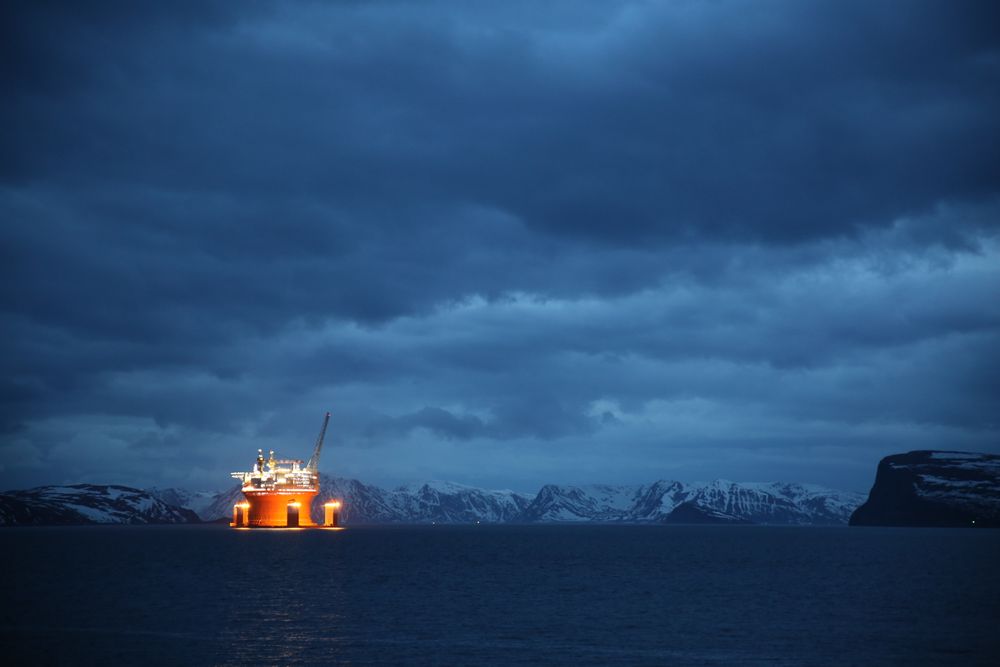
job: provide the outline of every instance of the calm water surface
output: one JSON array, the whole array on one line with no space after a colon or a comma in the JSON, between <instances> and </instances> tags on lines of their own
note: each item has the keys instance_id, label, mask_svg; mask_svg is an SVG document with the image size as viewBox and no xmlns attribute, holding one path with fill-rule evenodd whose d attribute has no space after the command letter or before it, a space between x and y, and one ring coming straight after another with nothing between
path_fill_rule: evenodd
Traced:
<instances>
[{"instance_id":1,"label":"calm water surface","mask_svg":"<svg viewBox=\"0 0 1000 667\"><path fill-rule=\"evenodd\" d=\"M0 529L0 545L6 565L0 584L0 635L9 664L327 665L342 664L840 665L1000 665L1000 530L802 528L711 526L508 526L353 528L342 531L238 531L219 526L104 527Z\"/></svg>"}]
</instances>

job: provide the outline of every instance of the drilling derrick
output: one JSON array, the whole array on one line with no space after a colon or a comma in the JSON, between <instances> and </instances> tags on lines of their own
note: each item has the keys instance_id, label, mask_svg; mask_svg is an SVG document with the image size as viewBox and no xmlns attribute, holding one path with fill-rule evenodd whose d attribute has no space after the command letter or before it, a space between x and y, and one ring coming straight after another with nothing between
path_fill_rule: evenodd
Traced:
<instances>
[{"instance_id":1,"label":"drilling derrick","mask_svg":"<svg viewBox=\"0 0 1000 667\"><path fill-rule=\"evenodd\" d=\"M330 415L327 411L315 444L312 456L304 466L300 459L276 459L273 449L266 460L260 448L251 472L235 472L230 475L241 481L245 502L234 506L234 527L281 527L314 526L311 515L311 506L319 491L319 477L318 466L323 443Z\"/></svg>"}]
</instances>

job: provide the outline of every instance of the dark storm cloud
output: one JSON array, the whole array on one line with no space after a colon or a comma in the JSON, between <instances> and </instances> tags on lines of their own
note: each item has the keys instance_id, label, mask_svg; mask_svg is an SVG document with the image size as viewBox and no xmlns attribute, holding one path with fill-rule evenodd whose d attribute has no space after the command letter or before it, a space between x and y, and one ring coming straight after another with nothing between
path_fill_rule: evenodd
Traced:
<instances>
[{"instance_id":1,"label":"dark storm cloud","mask_svg":"<svg viewBox=\"0 0 1000 667\"><path fill-rule=\"evenodd\" d=\"M446 410L439 408L433 408L425 407L417 412L393 418L387 418L370 424L367 430L369 436L380 438L404 435L417 428L424 428L439 436L452 439L468 440L473 437L486 434L486 427L482 420L474 416L459 417Z\"/></svg>"},{"instance_id":2,"label":"dark storm cloud","mask_svg":"<svg viewBox=\"0 0 1000 667\"><path fill-rule=\"evenodd\" d=\"M875 8L851 4L773 5L747 17L730 7L610 5L603 15L568 29L547 25L525 7L455 12L452 7L385 5L339 8L318 6L197 21L190 14L121 20L34 20L53 32L11 54L28 69L17 78L73 81L17 97L9 113L36 117L29 131L17 133L9 152L21 178L55 174L81 184L133 182L161 189L206 189L286 197L304 193L367 213L390 230L413 224L398 206L451 206L465 198L507 212L532 227L564 236L628 243L681 234L725 234L751 238L799 239L851 232L858 225L884 225L901 214L919 213L938 202L990 196L997 171L996 143L996 23L989 4L920 3ZM84 72L60 76L70 66Z\"/></svg>"},{"instance_id":3,"label":"dark storm cloud","mask_svg":"<svg viewBox=\"0 0 1000 667\"><path fill-rule=\"evenodd\" d=\"M900 436L936 445L997 445L998 225L1000 22L992 2L725 3L378 3L318 3L12 3L3 8L0 197L4 343L0 427L10 458L75 479L89 470L73 452L87 445L125 453L138 477L147 457L190 442L208 477L252 437L309 439L315 415L334 402L341 439L359 444L355 474L371 477L367 452L392 449L403 470L418 448L466 447L435 452L470 480L501 451L512 476L542 478L568 444L620 449L622 465L646 472L656 438L732 458L730 448L767 441L798 449L843 438L861 444L844 461L908 447ZM11 479L36 479L14 465Z\"/></svg>"}]
</instances>

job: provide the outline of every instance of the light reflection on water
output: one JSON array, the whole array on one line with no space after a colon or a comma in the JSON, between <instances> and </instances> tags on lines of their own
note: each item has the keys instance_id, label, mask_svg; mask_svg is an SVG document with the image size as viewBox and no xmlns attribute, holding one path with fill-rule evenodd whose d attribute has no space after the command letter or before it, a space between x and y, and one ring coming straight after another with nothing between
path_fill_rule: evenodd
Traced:
<instances>
[{"instance_id":1,"label":"light reflection on water","mask_svg":"<svg viewBox=\"0 0 1000 667\"><path fill-rule=\"evenodd\" d=\"M0 580L0 634L10 654L24 664L400 664L851 664L991 664L1000 649L1000 577L993 563L1000 552L1000 531L832 528L560 526L237 531L220 526L190 527L96 527L0 530L0 547L8 563L8 574Z\"/></svg>"}]
</instances>

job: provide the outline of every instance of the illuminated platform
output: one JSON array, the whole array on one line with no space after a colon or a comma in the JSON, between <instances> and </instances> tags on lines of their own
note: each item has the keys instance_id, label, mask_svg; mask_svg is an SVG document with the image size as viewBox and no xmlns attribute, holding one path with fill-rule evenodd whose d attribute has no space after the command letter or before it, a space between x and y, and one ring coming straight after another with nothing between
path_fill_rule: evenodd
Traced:
<instances>
[{"instance_id":1,"label":"illuminated platform","mask_svg":"<svg viewBox=\"0 0 1000 667\"><path fill-rule=\"evenodd\" d=\"M330 413L326 413L313 453L307 465L298 459L278 460L271 449L269 459L264 458L263 450L259 450L253 470L248 472L235 472L231 475L242 482L242 491L246 501L234 505L232 526L239 528L299 528L318 527L311 515L311 508L320 488L318 466L321 451ZM341 502L332 499L324 505L323 527L339 527Z\"/></svg>"}]
</instances>

